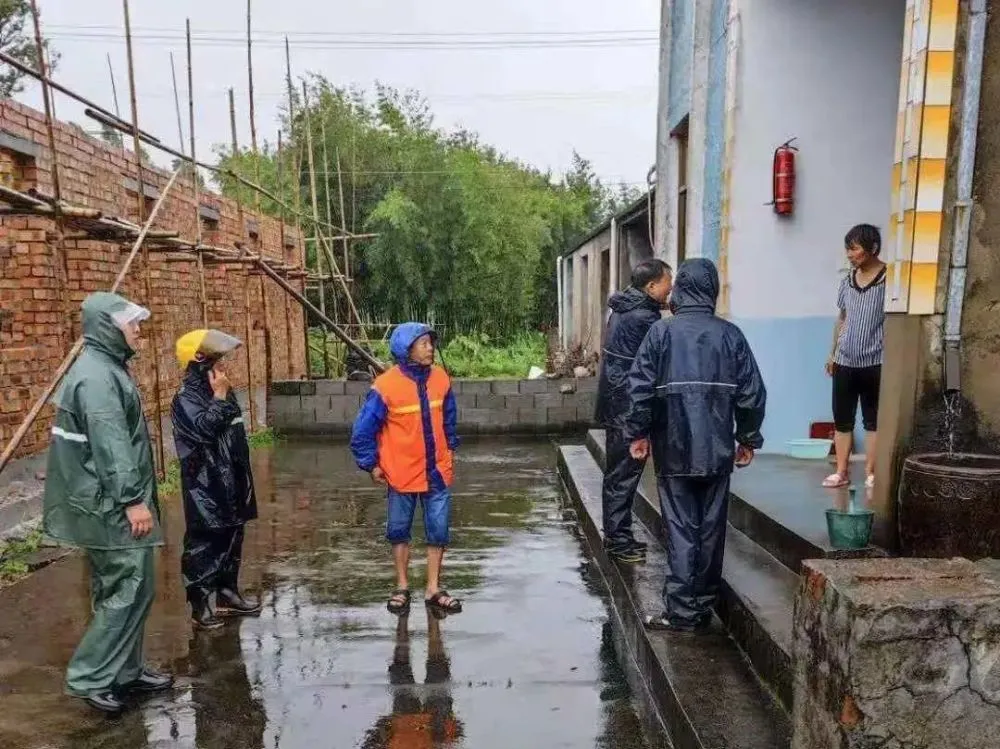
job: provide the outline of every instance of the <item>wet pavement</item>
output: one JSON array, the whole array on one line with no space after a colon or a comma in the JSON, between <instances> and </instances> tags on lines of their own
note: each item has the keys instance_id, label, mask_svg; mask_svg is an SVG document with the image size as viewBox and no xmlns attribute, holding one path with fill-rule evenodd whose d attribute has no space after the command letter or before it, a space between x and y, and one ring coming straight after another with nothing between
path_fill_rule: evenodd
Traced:
<instances>
[{"instance_id":1,"label":"wet pavement","mask_svg":"<svg viewBox=\"0 0 1000 749\"><path fill-rule=\"evenodd\" d=\"M211 633L192 634L181 588L178 543L183 531L179 500L167 500L168 545L159 560L158 598L146 633L147 660L179 675L175 692L145 701L120 719L107 720L62 694L63 670L89 615L86 565L78 555L59 561L0 594L0 748L22 749L321 749L542 748L658 749L660 740L649 741L622 672L616 666L602 592L575 535L575 523L560 501L552 444L484 442L468 445L460 454L453 512L453 549L446 558L444 581L450 592L465 599L465 612L437 622L418 604L407 619L397 620L384 609L394 581L388 548L382 539L384 494L355 470L343 445L291 442L254 454L261 518L248 527L243 578L246 588L263 596L263 614ZM415 591L422 581L423 553L417 546L410 579Z\"/></svg>"}]
</instances>

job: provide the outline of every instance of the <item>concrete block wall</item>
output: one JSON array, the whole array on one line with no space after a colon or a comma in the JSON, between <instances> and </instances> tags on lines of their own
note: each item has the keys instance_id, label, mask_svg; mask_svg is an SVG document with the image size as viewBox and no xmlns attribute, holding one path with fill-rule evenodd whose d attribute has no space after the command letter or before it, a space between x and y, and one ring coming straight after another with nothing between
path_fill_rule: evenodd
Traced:
<instances>
[{"instance_id":1,"label":"concrete block wall","mask_svg":"<svg viewBox=\"0 0 1000 749\"><path fill-rule=\"evenodd\" d=\"M592 425L596 399L597 377L571 380L453 380L453 389L458 404L459 435L486 434L556 434L583 430ZM319 434L344 435L348 433L369 389L369 383L337 380L316 380L312 381L284 381L272 383L267 409L269 425L284 434Z\"/></svg>"}]
</instances>

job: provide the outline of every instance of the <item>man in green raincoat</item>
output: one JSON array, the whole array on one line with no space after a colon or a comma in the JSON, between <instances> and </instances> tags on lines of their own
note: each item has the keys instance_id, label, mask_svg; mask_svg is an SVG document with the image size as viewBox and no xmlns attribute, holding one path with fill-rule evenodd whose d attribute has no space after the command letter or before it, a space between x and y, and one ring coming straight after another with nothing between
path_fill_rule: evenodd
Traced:
<instances>
[{"instance_id":1,"label":"man in green raincoat","mask_svg":"<svg viewBox=\"0 0 1000 749\"><path fill-rule=\"evenodd\" d=\"M129 375L126 364L138 349L140 323L149 317L149 311L115 294L99 292L89 295L81 307L85 346L54 397L56 411L49 449L44 502L44 532L54 540L84 549L91 568L92 620L67 669L66 691L105 713L118 713L125 708L125 699L132 694L160 691L171 687L174 679L143 667L143 631L154 597L154 548L163 544L151 445L137 386Z\"/></svg>"}]
</instances>

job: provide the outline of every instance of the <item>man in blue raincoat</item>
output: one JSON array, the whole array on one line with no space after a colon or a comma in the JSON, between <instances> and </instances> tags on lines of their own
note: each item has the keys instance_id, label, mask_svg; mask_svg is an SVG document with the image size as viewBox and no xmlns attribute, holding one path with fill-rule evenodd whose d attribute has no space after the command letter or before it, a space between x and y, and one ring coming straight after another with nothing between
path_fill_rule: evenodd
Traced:
<instances>
[{"instance_id":1,"label":"man in blue raincoat","mask_svg":"<svg viewBox=\"0 0 1000 749\"><path fill-rule=\"evenodd\" d=\"M730 479L734 467L748 466L764 441L760 431L765 416L766 390L750 346L737 326L714 315L721 282L714 263L702 258L685 261L677 271L670 303L673 317L654 323L640 349L630 374L629 392L632 405L625 429L633 457L644 458L652 451L657 472L662 516L667 527L668 572L663 593L665 612L646 618L648 628L696 632L708 627L721 580L726 531Z\"/></svg>"}]
</instances>

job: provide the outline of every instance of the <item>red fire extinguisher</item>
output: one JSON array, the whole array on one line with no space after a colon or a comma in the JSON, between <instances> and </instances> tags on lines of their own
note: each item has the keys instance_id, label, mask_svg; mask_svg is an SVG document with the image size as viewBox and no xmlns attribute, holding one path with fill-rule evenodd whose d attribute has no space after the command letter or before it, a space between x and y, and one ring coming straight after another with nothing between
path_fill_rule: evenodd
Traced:
<instances>
[{"instance_id":1,"label":"red fire extinguisher","mask_svg":"<svg viewBox=\"0 0 1000 749\"><path fill-rule=\"evenodd\" d=\"M798 149L790 145L797 139L793 138L780 146L774 151L773 166L773 199L771 204L778 215L792 215L794 207L795 175L795 153Z\"/></svg>"}]
</instances>

